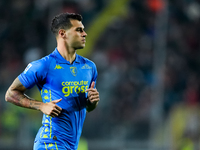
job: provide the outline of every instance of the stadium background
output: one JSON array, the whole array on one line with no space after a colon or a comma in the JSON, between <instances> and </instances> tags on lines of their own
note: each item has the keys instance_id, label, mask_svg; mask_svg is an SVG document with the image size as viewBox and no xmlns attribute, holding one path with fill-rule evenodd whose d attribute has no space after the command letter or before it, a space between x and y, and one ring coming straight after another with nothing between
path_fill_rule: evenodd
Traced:
<instances>
[{"instance_id":1,"label":"stadium background","mask_svg":"<svg viewBox=\"0 0 200 150\"><path fill-rule=\"evenodd\" d=\"M0 3L0 150L31 150L34 138L37 131L41 124L41 113L36 111L17 107L5 102L4 96L7 89L16 76L23 71L27 64L33 60L38 59L54 50L56 44L55 39L50 32L49 24L53 16L62 12L76 12L82 14L86 32L88 33L86 48L78 52L91 59L96 63L99 75L97 83L97 87L100 93L101 100L97 109L93 113L88 113L84 126L79 150L195 150L200 149L200 125L199 120L200 116L199 105L200 100L199 89L200 81L199 77L200 71L200 0L194 0L85 0L1 0ZM41 100L39 93L35 87L26 94Z\"/></svg>"}]
</instances>

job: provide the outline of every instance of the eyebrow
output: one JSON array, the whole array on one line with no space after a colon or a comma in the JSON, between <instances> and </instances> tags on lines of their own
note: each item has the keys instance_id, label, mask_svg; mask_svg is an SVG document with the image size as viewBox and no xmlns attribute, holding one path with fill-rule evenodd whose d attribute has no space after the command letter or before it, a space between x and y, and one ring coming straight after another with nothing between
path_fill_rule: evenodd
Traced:
<instances>
[{"instance_id":1,"label":"eyebrow","mask_svg":"<svg viewBox=\"0 0 200 150\"><path fill-rule=\"evenodd\" d=\"M78 27L75 29L84 29L84 27Z\"/></svg>"}]
</instances>

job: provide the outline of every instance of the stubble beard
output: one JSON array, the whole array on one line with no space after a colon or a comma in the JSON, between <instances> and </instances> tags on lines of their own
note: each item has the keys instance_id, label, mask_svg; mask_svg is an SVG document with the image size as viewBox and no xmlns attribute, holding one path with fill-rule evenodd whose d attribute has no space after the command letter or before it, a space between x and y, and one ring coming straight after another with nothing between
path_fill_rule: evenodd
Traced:
<instances>
[{"instance_id":1,"label":"stubble beard","mask_svg":"<svg viewBox=\"0 0 200 150\"><path fill-rule=\"evenodd\" d=\"M79 46L75 47L75 50L82 49L86 46L85 45L83 46Z\"/></svg>"}]
</instances>

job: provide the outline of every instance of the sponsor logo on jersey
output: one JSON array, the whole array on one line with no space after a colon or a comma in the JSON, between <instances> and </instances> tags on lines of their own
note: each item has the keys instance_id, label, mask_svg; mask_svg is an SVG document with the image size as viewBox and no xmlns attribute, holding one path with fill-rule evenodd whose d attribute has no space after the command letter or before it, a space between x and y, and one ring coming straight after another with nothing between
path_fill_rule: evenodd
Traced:
<instances>
[{"instance_id":1,"label":"sponsor logo on jersey","mask_svg":"<svg viewBox=\"0 0 200 150\"><path fill-rule=\"evenodd\" d=\"M33 65L29 63L25 69L24 72L25 75L26 73L32 66Z\"/></svg>"},{"instance_id":2,"label":"sponsor logo on jersey","mask_svg":"<svg viewBox=\"0 0 200 150\"><path fill-rule=\"evenodd\" d=\"M65 69L59 65L55 65L57 66L53 69Z\"/></svg>"},{"instance_id":3,"label":"sponsor logo on jersey","mask_svg":"<svg viewBox=\"0 0 200 150\"><path fill-rule=\"evenodd\" d=\"M75 76L77 75L77 68L75 67L70 67L70 71L74 77Z\"/></svg>"},{"instance_id":4,"label":"sponsor logo on jersey","mask_svg":"<svg viewBox=\"0 0 200 150\"><path fill-rule=\"evenodd\" d=\"M71 94L77 93L75 94L84 93L85 93L85 91L88 87L88 81L85 81L81 80L83 81L69 81L63 82L61 83L63 87L62 90L63 93L65 97L67 97Z\"/></svg>"},{"instance_id":5,"label":"sponsor logo on jersey","mask_svg":"<svg viewBox=\"0 0 200 150\"><path fill-rule=\"evenodd\" d=\"M88 66L90 65L85 64L85 65L80 68L83 69L91 69L93 67Z\"/></svg>"}]
</instances>

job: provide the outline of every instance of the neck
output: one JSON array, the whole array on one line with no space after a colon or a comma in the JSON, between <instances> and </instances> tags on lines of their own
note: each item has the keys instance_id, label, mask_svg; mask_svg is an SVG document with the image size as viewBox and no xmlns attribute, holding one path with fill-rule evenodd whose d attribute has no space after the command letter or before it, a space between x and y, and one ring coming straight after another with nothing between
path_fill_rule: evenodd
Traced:
<instances>
[{"instance_id":1,"label":"neck","mask_svg":"<svg viewBox=\"0 0 200 150\"><path fill-rule=\"evenodd\" d=\"M64 44L58 43L57 44L57 48L59 52L62 56L64 58L71 63L73 63L74 59L75 61L76 55L76 51L74 49L70 49L68 46L63 43Z\"/></svg>"}]
</instances>

